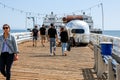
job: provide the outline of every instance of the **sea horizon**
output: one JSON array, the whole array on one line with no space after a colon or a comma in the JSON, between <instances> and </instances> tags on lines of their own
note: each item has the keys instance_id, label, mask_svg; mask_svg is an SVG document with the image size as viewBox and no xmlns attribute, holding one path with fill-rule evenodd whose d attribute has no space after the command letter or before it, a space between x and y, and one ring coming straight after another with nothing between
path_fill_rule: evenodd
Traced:
<instances>
[{"instance_id":1,"label":"sea horizon","mask_svg":"<svg viewBox=\"0 0 120 80\"><path fill-rule=\"evenodd\" d=\"M120 30L104 30L103 33L105 35L117 37L120 37ZM22 29L13 29L9 32L13 33L22 32L30 32L28 30ZM1 33L4 31L0 30L0 34Z\"/></svg>"},{"instance_id":2,"label":"sea horizon","mask_svg":"<svg viewBox=\"0 0 120 80\"><path fill-rule=\"evenodd\" d=\"M120 30L104 30L103 33L105 35L117 37L120 37Z\"/></svg>"}]
</instances>

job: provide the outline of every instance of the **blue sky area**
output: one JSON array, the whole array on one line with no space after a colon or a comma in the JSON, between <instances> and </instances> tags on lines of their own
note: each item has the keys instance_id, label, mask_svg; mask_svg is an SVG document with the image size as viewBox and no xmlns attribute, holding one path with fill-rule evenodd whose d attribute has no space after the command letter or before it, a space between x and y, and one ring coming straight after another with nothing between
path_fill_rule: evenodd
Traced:
<instances>
[{"instance_id":1,"label":"blue sky area","mask_svg":"<svg viewBox=\"0 0 120 80\"><path fill-rule=\"evenodd\" d=\"M36 17L36 24L42 25L42 22L43 18L46 14L50 14L52 10L56 15L60 16L74 14L83 14L80 12L84 11L87 13L85 14L92 16L94 22L94 26L97 28L102 28L102 12L101 8L100 3L103 3L104 15L104 30L120 30L120 0L0 0L0 25L2 28L2 25L6 23L10 25L12 29L26 29L32 26L32 22L27 23L27 27L26 24L26 15L28 16L32 16ZM28 21L31 19L27 20Z\"/></svg>"}]
</instances>

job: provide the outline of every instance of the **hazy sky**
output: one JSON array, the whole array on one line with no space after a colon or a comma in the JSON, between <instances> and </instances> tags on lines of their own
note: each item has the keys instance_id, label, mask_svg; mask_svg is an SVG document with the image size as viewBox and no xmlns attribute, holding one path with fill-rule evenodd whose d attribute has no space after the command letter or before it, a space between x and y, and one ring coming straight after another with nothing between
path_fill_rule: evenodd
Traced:
<instances>
[{"instance_id":1,"label":"hazy sky","mask_svg":"<svg viewBox=\"0 0 120 80\"><path fill-rule=\"evenodd\" d=\"M29 27L31 27L32 23L31 19L27 19L27 22L26 21L26 15L32 17L33 15L36 19L36 24L37 24L41 25L42 23L43 18L46 14L50 14L52 10L56 15L60 16L72 14L82 14L81 12L82 10L86 12L87 15L91 15L93 19L94 23L94 27L98 28L102 28L102 10L100 4L101 3L103 3L104 15L104 29L107 30L120 30L120 0L0 0L0 26L1 26L6 23L10 25L12 29L25 29ZM26 22L27 23L27 27L26 24ZM30 22L31 20L31 24ZM28 12L30 13L27 13Z\"/></svg>"}]
</instances>

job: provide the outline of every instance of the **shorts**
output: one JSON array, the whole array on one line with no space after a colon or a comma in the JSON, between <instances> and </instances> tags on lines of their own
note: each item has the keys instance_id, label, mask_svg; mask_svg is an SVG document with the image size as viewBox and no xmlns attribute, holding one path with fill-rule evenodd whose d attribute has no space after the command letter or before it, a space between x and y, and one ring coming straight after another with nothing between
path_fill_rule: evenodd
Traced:
<instances>
[{"instance_id":1,"label":"shorts","mask_svg":"<svg viewBox=\"0 0 120 80\"><path fill-rule=\"evenodd\" d=\"M37 40L38 37L37 36L33 36L33 40Z\"/></svg>"},{"instance_id":2,"label":"shorts","mask_svg":"<svg viewBox=\"0 0 120 80\"><path fill-rule=\"evenodd\" d=\"M41 40L45 40L46 38L46 36L45 35L41 35Z\"/></svg>"}]
</instances>

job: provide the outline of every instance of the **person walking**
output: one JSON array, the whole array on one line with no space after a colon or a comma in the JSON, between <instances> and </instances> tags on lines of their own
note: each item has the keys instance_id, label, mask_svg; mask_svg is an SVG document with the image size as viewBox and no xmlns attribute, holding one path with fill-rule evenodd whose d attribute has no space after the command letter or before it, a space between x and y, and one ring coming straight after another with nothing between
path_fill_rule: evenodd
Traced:
<instances>
[{"instance_id":1,"label":"person walking","mask_svg":"<svg viewBox=\"0 0 120 80\"><path fill-rule=\"evenodd\" d=\"M67 56L67 52L66 54L67 48L68 36L68 34L64 27L61 27L60 32L60 38L62 49L62 54L63 56Z\"/></svg>"},{"instance_id":2,"label":"person walking","mask_svg":"<svg viewBox=\"0 0 120 80\"><path fill-rule=\"evenodd\" d=\"M51 22L50 27L48 30L48 35L50 43L50 55L52 56L53 55L57 55L55 54L56 48L56 39L58 39L57 34L57 32L55 28L53 22L52 24Z\"/></svg>"},{"instance_id":3,"label":"person walking","mask_svg":"<svg viewBox=\"0 0 120 80\"><path fill-rule=\"evenodd\" d=\"M41 41L42 46L45 47L44 42L45 44L46 36L46 29L44 25L45 24L43 24L39 31L40 31Z\"/></svg>"},{"instance_id":4,"label":"person walking","mask_svg":"<svg viewBox=\"0 0 120 80\"><path fill-rule=\"evenodd\" d=\"M37 44L38 34L38 30L36 24L32 30L33 42L33 46L35 46L36 48Z\"/></svg>"},{"instance_id":5,"label":"person walking","mask_svg":"<svg viewBox=\"0 0 120 80\"><path fill-rule=\"evenodd\" d=\"M1 51L0 56L0 71L5 78L6 76L6 80L10 80L11 76L11 69L13 62L14 61L18 59L18 54L17 56L18 52L18 48L15 37L14 36L10 34L10 26L8 24L4 24L3 27L3 33L4 34L0 35L0 53Z\"/></svg>"}]
</instances>

